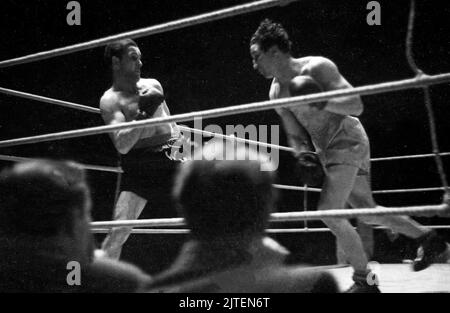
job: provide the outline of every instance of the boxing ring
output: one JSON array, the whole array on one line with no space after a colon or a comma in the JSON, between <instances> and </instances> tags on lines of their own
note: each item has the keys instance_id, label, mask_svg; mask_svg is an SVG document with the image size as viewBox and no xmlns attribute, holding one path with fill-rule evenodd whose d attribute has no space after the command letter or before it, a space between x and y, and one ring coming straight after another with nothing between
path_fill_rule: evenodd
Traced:
<instances>
[{"instance_id":1,"label":"boxing ring","mask_svg":"<svg viewBox=\"0 0 450 313\"><path fill-rule=\"evenodd\" d=\"M415 74L413 78L357 87L350 89L329 91L320 93L274 100L243 104L222 108L191 112L164 117L67 131L0 141L0 148L103 134L123 129L148 127L167 123L192 121L197 118L205 119L260 111L283 107L306 105L339 97L357 95L372 95L408 89L421 88L424 93L424 101L427 109L432 149L431 153L373 158L370 162L401 161L411 159L423 159L434 158L441 185L421 188L374 190L372 194L386 194L428 192L441 192L443 201L439 204L399 207L345 209L322 211L308 211L308 193L318 193L321 189L306 186L274 185L276 189L304 193L303 211L272 213L270 221L276 223L303 221L305 226L301 228L271 228L266 231L273 234L284 233L328 232L329 228L314 228L308 227L307 221L328 218L355 218L361 216L388 215L398 215L450 217L450 199L447 179L441 158L450 156L450 152L439 151L434 115L428 88L432 85L441 84L450 82L450 73L434 75L426 75L416 65L411 51L415 5L412 0L409 18L406 42L406 57L411 68ZM142 37L209 22L276 6L285 6L297 0L262 0L175 21L58 49L38 53L0 62L0 68L33 62L92 48L99 47L120 39ZM411 272L405 264L377 264L381 269L379 274L381 283L380 288L382 292L416 292L439 291L450 292L450 264L435 264L423 272ZM185 226L183 218L161 218L153 219L111 221L96 221L91 224L93 233L107 233L112 227L133 227L132 234L188 234L189 230L181 227ZM100 113L99 109L79 104L0 87L0 93L96 114ZM180 131L187 133L195 133L243 143L255 146L262 146L285 152L292 152L293 148L215 133L180 125ZM329 269L338 279L340 286L344 289L351 284L351 267L337 267ZM82 164L85 169L94 171L109 172L117 176L119 183L122 169L118 167ZM21 162L31 159L9 155L0 155L0 161ZM427 225L435 229L450 229L450 225ZM434 282L428 286L423 285L425 281ZM406 290L405 284L409 286Z\"/></svg>"}]
</instances>

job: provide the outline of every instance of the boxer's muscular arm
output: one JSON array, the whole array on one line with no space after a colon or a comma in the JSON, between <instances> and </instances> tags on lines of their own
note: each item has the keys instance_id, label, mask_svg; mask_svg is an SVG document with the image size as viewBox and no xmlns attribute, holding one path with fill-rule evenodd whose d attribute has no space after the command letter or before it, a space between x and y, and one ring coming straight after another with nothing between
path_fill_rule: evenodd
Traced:
<instances>
[{"instance_id":1,"label":"boxer's muscular arm","mask_svg":"<svg viewBox=\"0 0 450 313\"><path fill-rule=\"evenodd\" d=\"M291 147L295 149L296 153L307 151L313 151L313 146L310 140L309 135L304 127L300 124L295 116L289 109L283 108L277 108L275 110L281 118L283 127L286 133L288 143ZM269 94L269 98L272 100L278 98L278 86L273 83L270 90Z\"/></svg>"},{"instance_id":2,"label":"boxer's muscular arm","mask_svg":"<svg viewBox=\"0 0 450 313\"><path fill-rule=\"evenodd\" d=\"M108 95L104 95L100 101L100 108L102 117L106 125L112 125L126 122L126 119L119 106L119 104L115 96ZM135 128L133 129L126 129L115 131L109 134L116 148L121 154L125 154L129 152L139 139L143 131L143 128Z\"/></svg>"},{"instance_id":3,"label":"boxer's muscular arm","mask_svg":"<svg viewBox=\"0 0 450 313\"><path fill-rule=\"evenodd\" d=\"M308 74L321 85L324 91L327 91L343 89L352 88L352 86L340 73L336 65L332 61L322 57L317 57L310 61ZM343 115L349 115L360 116L363 110L363 105L360 96L348 96L346 97L335 98L328 101L324 109L330 112Z\"/></svg>"}]
</instances>

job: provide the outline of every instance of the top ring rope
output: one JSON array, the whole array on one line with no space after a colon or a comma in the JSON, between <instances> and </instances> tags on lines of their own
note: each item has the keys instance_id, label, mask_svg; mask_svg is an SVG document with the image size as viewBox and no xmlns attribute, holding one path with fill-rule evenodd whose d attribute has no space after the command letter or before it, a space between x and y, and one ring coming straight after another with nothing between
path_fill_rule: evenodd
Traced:
<instances>
[{"instance_id":1,"label":"top ring rope","mask_svg":"<svg viewBox=\"0 0 450 313\"><path fill-rule=\"evenodd\" d=\"M424 100L427 111L428 120L430 128L429 130L434 158L441 182L442 185L445 189L444 194L444 201L450 201L450 195L447 178L445 172L443 163L440 155L440 151L437 136L435 117L431 100L430 92L428 86L424 85L422 88L424 93ZM406 58L411 69L416 75L416 79L425 75L421 69L419 69L414 59L412 48L413 42L415 11L415 0L410 0L410 8L408 22L408 27L406 39Z\"/></svg>"},{"instance_id":2,"label":"top ring rope","mask_svg":"<svg viewBox=\"0 0 450 313\"><path fill-rule=\"evenodd\" d=\"M60 48L33 54L0 62L0 68L9 67L15 65L28 63L47 59L89 49L100 47L115 41L127 38L138 38L151 35L170 31L222 19L269 8L276 6L284 6L299 0L261 0L235 6L228 8L194 16L140 29L81 43Z\"/></svg>"},{"instance_id":3,"label":"top ring rope","mask_svg":"<svg viewBox=\"0 0 450 313\"><path fill-rule=\"evenodd\" d=\"M228 107L186 113L170 116L137 121L120 123L112 125L101 126L68 131L29 137L0 141L0 148L19 145L65 139L93 135L111 132L123 129L140 128L159 125L167 123L190 121L200 117L204 119L266 110L286 106L302 105L317 102L326 101L333 98L356 95L368 95L401 90L412 88L419 88L426 85L445 83L450 81L450 73L445 73L431 76L425 75L415 78L377 84L362 86L356 88L336 90L319 93L300 96L232 106Z\"/></svg>"},{"instance_id":4,"label":"top ring rope","mask_svg":"<svg viewBox=\"0 0 450 313\"><path fill-rule=\"evenodd\" d=\"M33 94L9 89L0 87L0 93L4 94L47 103L61 106L84 111L94 113L101 113L100 109L88 106L66 101L41 96ZM193 128L183 126L179 126L180 130L187 132L193 133L197 133L216 137L224 139L233 140L238 142L242 142L255 145L269 147L269 148L292 152L295 150L290 147L283 146L262 142L250 140L243 138L226 135L215 133Z\"/></svg>"},{"instance_id":5,"label":"top ring rope","mask_svg":"<svg viewBox=\"0 0 450 313\"><path fill-rule=\"evenodd\" d=\"M101 113L100 109L88 106L66 101L51 98L14 90L4 88L0 87L0 92L8 95L15 96L61 106L84 111L99 114ZM243 138L237 137L210 132L199 129L182 126L178 127L183 131L208 135L235 141L269 147L275 149L292 152L294 148L250 140ZM384 157L371 158L370 162L410 159L435 157L435 154L425 154L407 155ZM450 152L440 152L439 156L450 156ZM121 168L116 168L117 171L121 172Z\"/></svg>"}]
</instances>

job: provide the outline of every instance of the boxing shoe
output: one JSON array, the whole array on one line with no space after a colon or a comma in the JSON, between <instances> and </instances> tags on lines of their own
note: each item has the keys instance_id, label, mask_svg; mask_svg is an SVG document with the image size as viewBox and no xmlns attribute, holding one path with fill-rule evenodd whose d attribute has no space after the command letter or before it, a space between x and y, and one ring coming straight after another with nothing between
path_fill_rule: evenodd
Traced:
<instances>
[{"instance_id":1,"label":"boxing shoe","mask_svg":"<svg viewBox=\"0 0 450 313\"><path fill-rule=\"evenodd\" d=\"M349 289L344 292L347 293L381 293L378 287L379 282L376 274L370 270L362 271L355 271L352 278L354 283Z\"/></svg>"},{"instance_id":2,"label":"boxing shoe","mask_svg":"<svg viewBox=\"0 0 450 313\"><path fill-rule=\"evenodd\" d=\"M417 239L420 245L417 252L417 258L413 261L412 266L413 271L419 271L423 270L427 268L434 263L445 263L449 261L450 257L450 249L449 245L445 242L443 238L438 235L434 230L433 230L423 235Z\"/></svg>"},{"instance_id":3,"label":"boxing shoe","mask_svg":"<svg viewBox=\"0 0 450 313\"><path fill-rule=\"evenodd\" d=\"M370 285L365 282L355 282L349 289L344 292L347 293L381 293L377 285Z\"/></svg>"}]
</instances>

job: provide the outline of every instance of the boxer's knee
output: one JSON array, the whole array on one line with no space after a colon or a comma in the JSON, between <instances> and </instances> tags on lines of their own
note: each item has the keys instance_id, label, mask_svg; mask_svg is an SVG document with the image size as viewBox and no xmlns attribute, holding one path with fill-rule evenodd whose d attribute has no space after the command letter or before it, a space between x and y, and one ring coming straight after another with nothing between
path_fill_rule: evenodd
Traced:
<instances>
[{"instance_id":1,"label":"boxer's knee","mask_svg":"<svg viewBox=\"0 0 450 313\"><path fill-rule=\"evenodd\" d=\"M344 219L332 218L326 218L321 220L327 225L328 229L329 228L335 233L347 229L350 224L348 220Z\"/></svg>"},{"instance_id":2,"label":"boxer's knee","mask_svg":"<svg viewBox=\"0 0 450 313\"><path fill-rule=\"evenodd\" d=\"M122 238L125 241L128 237L132 231L133 228L131 227L118 227L112 229L110 234L112 238L117 238L116 241L119 240L119 242Z\"/></svg>"}]
</instances>

